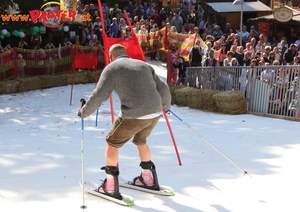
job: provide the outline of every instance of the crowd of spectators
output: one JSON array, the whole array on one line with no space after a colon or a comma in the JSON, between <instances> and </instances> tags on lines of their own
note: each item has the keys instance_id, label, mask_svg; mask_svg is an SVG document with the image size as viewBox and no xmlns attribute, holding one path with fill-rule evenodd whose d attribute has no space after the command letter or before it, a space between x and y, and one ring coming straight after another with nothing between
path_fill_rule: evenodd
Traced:
<instances>
[{"instance_id":1,"label":"crowd of spectators","mask_svg":"<svg viewBox=\"0 0 300 212\"><path fill-rule=\"evenodd\" d=\"M130 1L121 9L118 4L112 5L103 2L102 6L104 20L101 20L98 5L81 3L81 0L77 0L77 10L78 14L83 15L89 14L91 18L91 22L85 22L86 26L76 30L76 36L70 36L70 32L63 33L64 40L59 41L52 31L48 29L46 34L42 35L39 32L34 35L27 35L27 39L21 39L17 45L8 45L4 47L0 46L0 53L13 46L21 48L26 48L37 49L42 48L49 49L71 44L79 44L85 46L96 46L103 45L102 36L102 24L106 32L109 37L120 37L124 38L129 37L132 33L123 13L123 9L127 11L134 33L147 35L149 33L160 29L166 26L171 30L180 33L189 34L198 33L209 48L205 49L204 57L209 58L209 51L216 51L222 49L217 59L220 65L231 64L230 58L226 57L232 53L234 58L238 59L238 65L244 66L243 58L257 59L257 64L263 64L267 63L272 64L299 64L299 53L300 36L294 33L293 40L288 41L285 35L272 40L267 36L259 33L254 25L250 26L243 26L241 31L232 27L230 23L223 23L217 14L208 13L197 0L180 0L177 8L172 8L170 2L165 6L162 6L160 1L151 0L147 1L136 0ZM247 59L246 65L250 64L249 60ZM242 43L240 43L240 36L242 36ZM226 63L223 62L227 59Z\"/></svg>"},{"instance_id":2,"label":"crowd of spectators","mask_svg":"<svg viewBox=\"0 0 300 212\"><path fill-rule=\"evenodd\" d=\"M287 40L287 35L283 33L273 38L271 38L264 34L260 34L254 25L246 26L245 24L241 29L232 27L230 23L224 23L222 18L216 13L208 12L206 8L201 4L199 0L180 0L177 8L172 8L169 1L166 6L162 6L161 1L150 0L146 1L138 0L129 1L126 5L121 8L119 4L111 5L102 1L103 21L101 18L98 5L90 4L83 4L81 0L77 0L77 13L80 15L89 15L91 21L84 22L80 29L75 30L76 34L71 36L71 32L63 32L61 41L54 36L54 32L47 29L46 34L37 33L19 41L16 47L23 48L37 49L40 53L31 55L47 58L43 49L48 49L57 48L72 44L78 44L84 46L104 46L102 36L102 25L108 37L121 38L125 38L130 37L132 33L148 35L150 32L154 32L165 27L170 31L176 33L191 34L198 33L206 45L200 48L198 40L190 51L189 61L184 61L184 56L176 53L176 44L169 48L172 52L181 62L187 66L249 66L294 65L299 65L300 61L300 30L292 29ZM268 68L258 75L257 78L271 85L279 84L292 85L299 75L298 70L289 73L289 77L286 77L287 71L277 71L271 74ZM174 68L168 65L168 68L180 69L178 77L174 78L173 82L178 84L184 82L184 74L182 65L175 64ZM242 86L239 80L242 75L246 76L250 73L242 73L240 70L234 79L238 79L239 86L229 86L230 89ZM11 48L10 43L4 47L0 44L0 53ZM157 60L156 51L150 54L151 60ZM130 23L127 22L123 11L126 10ZM51 57L59 57L59 54L50 56ZM290 89L291 86L287 86L285 90ZM280 100L283 101L283 93ZM131 31L130 24L132 27L133 32Z\"/></svg>"}]
</instances>

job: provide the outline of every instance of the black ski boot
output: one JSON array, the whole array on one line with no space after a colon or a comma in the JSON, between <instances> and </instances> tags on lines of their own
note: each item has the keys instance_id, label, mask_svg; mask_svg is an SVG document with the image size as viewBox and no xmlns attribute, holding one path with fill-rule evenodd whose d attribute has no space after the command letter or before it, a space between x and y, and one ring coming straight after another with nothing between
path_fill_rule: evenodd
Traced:
<instances>
[{"instance_id":1,"label":"black ski boot","mask_svg":"<svg viewBox=\"0 0 300 212\"><path fill-rule=\"evenodd\" d=\"M158 181L157 173L156 172L154 163L151 161L147 161L149 162L141 162L140 165L143 170L140 176L134 178L132 184L138 186L153 190L160 190L159 186Z\"/></svg>"},{"instance_id":2,"label":"black ski boot","mask_svg":"<svg viewBox=\"0 0 300 212\"><path fill-rule=\"evenodd\" d=\"M98 189L98 192L103 193L107 195L117 199L122 200L122 196L119 191L119 179L118 181L119 172L118 168L115 166L104 166L106 167L102 167L101 170L105 170L106 174L108 175ZM113 180L114 184L114 188L108 188L112 186L107 186L108 182ZM111 179L112 177L113 179ZM110 179L107 179L108 178Z\"/></svg>"}]
</instances>

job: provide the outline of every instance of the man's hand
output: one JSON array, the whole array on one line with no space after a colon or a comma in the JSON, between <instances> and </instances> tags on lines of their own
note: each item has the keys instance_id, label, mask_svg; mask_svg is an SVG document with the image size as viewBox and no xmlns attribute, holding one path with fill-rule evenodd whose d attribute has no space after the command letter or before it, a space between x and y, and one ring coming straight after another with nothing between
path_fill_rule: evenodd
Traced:
<instances>
[{"instance_id":1,"label":"man's hand","mask_svg":"<svg viewBox=\"0 0 300 212\"><path fill-rule=\"evenodd\" d=\"M80 118L81 116L81 109L86 103L87 102L83 99L81 99L80 102L81 102L81 106L77 114Z\"/></svg>"}]
</instances>

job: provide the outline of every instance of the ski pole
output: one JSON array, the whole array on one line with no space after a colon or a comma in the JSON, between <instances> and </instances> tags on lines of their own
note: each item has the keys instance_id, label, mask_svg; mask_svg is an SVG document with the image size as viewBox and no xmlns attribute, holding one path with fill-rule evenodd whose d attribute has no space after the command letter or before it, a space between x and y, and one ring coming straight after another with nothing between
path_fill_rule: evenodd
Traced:
<instances>
[{"instance_id":1,"label":"ski pole","mask_svg":"<svg viewBox=\"0 0 300 212\"><path fill-rule=\"evenodd\" d=\"M99 109L96 110L96 115L95 126L99 126L97 125L98 119L98 117Z\"/></svg>"},{"instance_id":2,"label":"ski pole","mask_svg":"<svg viewBox=\"0 0 300 212\"><path fill-rule=\"evenodd\" d=\"M165 111L163 111L163 114L167 124L170 134L172 139L176 154L178 159L179 165L180 166L182 165L180 157L176 143L174 135L170 124L167 116Z\"/></svg>"},{"instance_id":3,"label":"ski pole","mask_svg":"<svg viewBox=\"0 0 300 212\"><path fill-rule=\"evenodd\" d=\"M81 135L82 133L81 142L81 164L82 164L81 168L82 174L82 190L83 200L83 204L80 208L84 210L85 209L88 207L85 205L84 187L84 120L82 117L81 122ZM80 100L81 104L81 108L82 107L85 105L86 101L83 99Z\"/></svg>"},{"instance_id":4,"label":"ski pole","mask_svg":"<svg viewBox=\"0 0 300 212\"><path fill-rule=\"evenodd\" d=\"M211 143L206 139L199 133L195 130L189 125L173 112L174 111L169 110L170 114L171 113L179 120L190 129L203 140L208 144L215 150L224 157L230 162L242 171L243 171L244 175L249 174L247 175L251 176L250 174L239 166L233 161L223 153Z\"/></svg>"}]
</instances>

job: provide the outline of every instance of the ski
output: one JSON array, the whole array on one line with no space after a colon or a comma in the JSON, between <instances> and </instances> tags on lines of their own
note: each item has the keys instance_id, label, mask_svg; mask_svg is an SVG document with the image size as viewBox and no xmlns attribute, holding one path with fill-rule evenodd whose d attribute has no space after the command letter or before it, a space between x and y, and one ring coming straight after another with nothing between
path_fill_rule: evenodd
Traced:
<instances>
[{"instance_id":1,"label":"ski","mask_svg":"<svg viewBox=\"0 0 300 212\"><path fill-rule=\"evenodd\" d=\"M132 197L128 195L122 194L123 199L121 200L111 197L103 193L97 191L98 187L98 185L94 182L90 180L86 179L84 179L84 188L85 192L86 192L93 195L97 196L106 200L108 200L124 206L132 206L134 205L134 201L133 197ZM81 187L83 187L82 182L81 180L79 183Z\"/></svg>"},{"instance_id":2,"label":"ski","mask_svg":"<svg viewBox=\"0 0 300 212\"><path fill-rule=\"evenodd\" d=\"M171 187L162 185L158 186L160 187L160 190L153 190L149 189L134 185L130 184L132 182L129 182L125 183L120 183L119 185L122 187L136 190L153 194L165 196L174 196L175 194L175 192Z\"/></svg>"}]
</instances>

